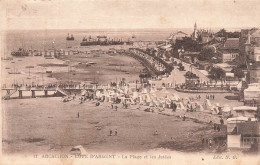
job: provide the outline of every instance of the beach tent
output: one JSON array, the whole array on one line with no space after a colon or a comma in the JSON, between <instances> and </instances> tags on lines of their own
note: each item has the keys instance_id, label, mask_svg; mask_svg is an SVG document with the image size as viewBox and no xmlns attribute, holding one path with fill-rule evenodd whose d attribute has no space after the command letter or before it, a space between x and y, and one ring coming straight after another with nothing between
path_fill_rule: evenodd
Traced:
<instances>
[{"instance_id":1,"label":"beach tent","mask_svg":"<svg viewBox=\"0 0 260 165\"><path fill-rule=\"evenodd\" d=\"M204 109L208 110L211 109L212 105L210 101L211 100L206 99L203 105L204 105Z\"/></svg>"},{"instance_id":2,"label":"beach tent","mask_svg":"<svg viewBox=\"0 0 260 165\"><path fill-rule=\"evenodd\" d=\"M224 105L223 108L222 112L225 113L230 113L231 111L231 109L229 105Z\"/></svg>"},{"instance_id":3,"label":"beach tent","mask_svg":"<svg viewBox=\"0 0 260 165\"><path fill-rule=\"evenodd\" d=\"M202 105L200 103L196 102L195 103L195 110L198 111L204 111L204 109Z\"/></svg>"},{"instance_id":4,"label":"beach tent","mask_svg":"<svg viewBox=\"0 0 260 165\"><path fill-rule=\"evenodd\" d=\"M96 97L99 98L103 95L101 93L98 89L96 92Z\"/></svg>"},{"instance_id":5,"label":"beach tent","mask_svg":"<svg viewBox=\"0 0 260 165\"><path fill-rule=\"evenodd\" d=\"M139 93L137 92L133 92L133 94L132 98L135 99L139 97Z\"/></svg>"},{"instance_id":6,"label":"beach tent","mask_svg":"<svg viewBox=\"0 0 260 165\"><path fill-rule=\"evenodd\" d=\"M87 95L87 91L86 90L82 90L81 93L82 96L86 96Z\"/></svg>"},{"instance_id":7,"label":"beach tent","mask_svg":"<svg viewBox=\"0 0 260 165\"><path fill-rule=\"evenodd\" d=\"M175 109L180 110L186 110L182 102L178 102L177 104L176 102L177 108Z\"/></svg>"}]
</instances>

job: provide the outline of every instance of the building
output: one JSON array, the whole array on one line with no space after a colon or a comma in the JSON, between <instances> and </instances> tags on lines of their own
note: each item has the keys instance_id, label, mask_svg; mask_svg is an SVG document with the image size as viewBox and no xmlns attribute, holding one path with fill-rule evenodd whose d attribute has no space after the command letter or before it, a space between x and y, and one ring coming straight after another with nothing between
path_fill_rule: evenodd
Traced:
<instances>
[{"instance_id":1,"label":"building","mask_svg":"<svg viewBox=\"0 0 260 165\"><path fill-rule=\"evenodd\" d=\"M257 148L259 148L260 140L260 122L253 121L249 121L245 118L241 117L237 118L229 118L227 121L227 134L228 132L227 139L227 147L230 149L251 149L251 151L257 151L256 147Z\"/></svg>"},{"instance_id":2,"label":"building","mask_svg":"<svg viewBox=\"0 0 260 165\"><path fill-rule=\"evenodd\" d=\"M166 39L166 45L171 44L175 44L176 42L176 40L181 40L185 37L189 37L187 36L189 35L181 31L177 31L173 33Z\"/></svg>"},{"instance_id":3,"label":"building","mask_svg":"<svg viewBox=\"0 0 260 165\"><path fill-rule=\"evenodd\" d=\"M248 67L249 71L249 82L252 83L260 83L260 66L259 62L254 62L256 63L249 63Z\"/></svg>"},{"instance_id":4,"label":"building","mask_svg":"<svg viewBox=\"0 0 260 165\"><path fill-rule=\"evenodd\" d=\"M195 40L198 38L198 33L196 21L194 25L194 30L191 36L192 39Z\"/></svg>"},{"instance_id":5,"label":"building","mask_svg":"<svg viewBox=\"0 0 260 165\"><path fill-rule=\"evenodd\" d=\"M223 63L234 60L238 55L239 57L239 38L228 38L224 44L225 45L221 48L222 56L222 61Z\"/></svg>"},{"instance_id":6,"label":"building","mask_svg":"<svg viewBox=\"0 0 260 165\"><path fill-rule=\"evenodd\" d=\"M256 106L256 104L260 103L260 84L258 83L254 83L252 84L248 84L248 88L244 90L244 100L245 104L249 104L255 106Z\"/></svg>"},{"instance_id":7,"label":"building","mask_svg":"<svg viewBox=\"0 0 260 165\"><path fill-rule=\"evenodd\" d=\"M247 34L247 39L245 43L245 52L246 54L249 58L250 59L254 61L260 61L260 29L253 29L246 31L244 30L243 29L243 33L244 31L243 35L244 40L246 36L246 34L245 35L244 33L248 32L247 33L249 34Z\"/></svg>"},{"instance_id":8,"label":"building","mask_svg":"<svg viewBox=\"0 0 260 165\"><path fill-rule=\"evenodd\" d=\"M257 148L259 148L260 142L260 122L257 122L256 113L257 115L257 107L245 106L241 106L237 107L234 107L233 110L235 113L233 118L228 118L227 121L227 147L230 149L242 149L240 150L247 149L251 148L251 151L257 151Z\"/></svg>"},{"instance_id":9,"label":"building","mask_svg":"<svg viewBox=\"0 0 260 165\"><path fill-rule=\"evenodd\" d=\"M180 58L183 59L184 62L188 63L193 64L197 63L199 54L200 54L200 52L196 52L184 51L185 52L180 52Z\"/></svg>"}]
</instances>

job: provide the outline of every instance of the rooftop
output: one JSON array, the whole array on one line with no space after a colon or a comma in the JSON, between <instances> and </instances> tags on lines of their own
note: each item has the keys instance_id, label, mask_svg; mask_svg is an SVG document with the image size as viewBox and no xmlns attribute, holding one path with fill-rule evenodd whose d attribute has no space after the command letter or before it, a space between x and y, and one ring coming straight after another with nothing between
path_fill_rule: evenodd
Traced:
<instances>
[{"instance_id":1,"label":"rooftop","mask_svg":"<svg viewBox=\"0 0 260 165\"><path fill-rule=\"evenodd\" d=\"M228 38L225 43L223 49L239 49L239 38Z\"/></svg>"},{"instance_id":2,"label":"rooftop","mask_svg":"<svg viewBox=\"0 0 260 165\"><path fill-rule=\"evenodd\" d=\"M254 33L253 32L251 36L254 37L260 37L260 29L256 30Z\"/></svg>"}]
</instances>

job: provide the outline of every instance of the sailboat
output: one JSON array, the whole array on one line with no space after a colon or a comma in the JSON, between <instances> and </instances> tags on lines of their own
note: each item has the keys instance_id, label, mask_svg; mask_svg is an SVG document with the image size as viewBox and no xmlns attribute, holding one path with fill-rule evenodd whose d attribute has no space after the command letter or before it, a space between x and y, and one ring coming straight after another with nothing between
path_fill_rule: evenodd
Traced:
<instances>
[{"instance_id":1,"label":"sailboat","mask_svg":"<svg viewBox=\"0 0 260 165\"><path fill-rule=\"evenodd\" d=\"M10 74L21 74L21 72L17 71L15 67L15 64L14 66L14 70L10 72L7 73ZM14 63L13 61L12 63Z\"/></svg>"},{"instance_id":2,"label":"sailboat","mask_svg":"<svg viewBox=\"0 0 260 165\"><path fill-rule=\"evenodd\" d=\"M1 57L2 62L3 61L7 61L12 60L14 59L11 57L6 57L6 53L4 48L4 57Z\"/></svg>"},{"instance_id":3,"label":"sailboat","mask_svg":"<svg viewBox=\"0 0 260 165\"><path fill-rule=\"evenodd\" d=\"M71 37L68 32L68 37L67 35L66 40L74 40L74 37L71 33Z\"/></svg>"}]
</instances>

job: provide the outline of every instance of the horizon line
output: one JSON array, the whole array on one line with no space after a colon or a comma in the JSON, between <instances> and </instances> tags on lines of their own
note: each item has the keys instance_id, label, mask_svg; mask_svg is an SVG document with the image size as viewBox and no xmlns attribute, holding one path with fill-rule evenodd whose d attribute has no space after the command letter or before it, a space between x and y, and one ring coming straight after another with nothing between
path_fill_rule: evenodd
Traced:
<instances>
[{"instance_id":1,"label":"horizon line","mask_svg":"<svg viewBox=\"0 0 260 165\"><path fill-rule=\"evenodd\" d=\"M159 30L178 29L193 29L193 27L177 27L161 28L155 27L157 28L150 28L144 27L146 28L142 28L136 27L138 28L42 28L36 29L38 28L32 29L14 29L1 29L1 31L5 31L20 30L52 30L157 30L161 29ZM247 27L202 27L197 29L246 29L259 28L255 26L249 26Z\"/></svg>"}]
</instances>

